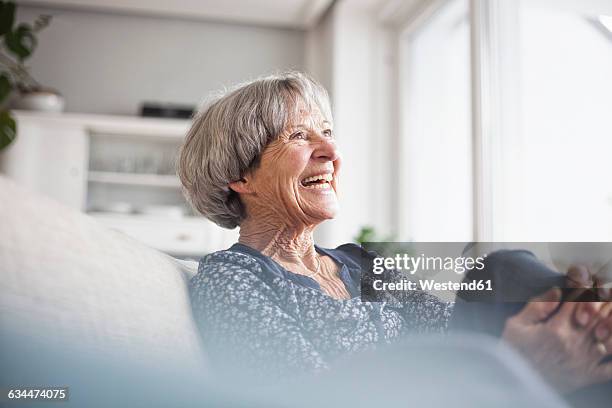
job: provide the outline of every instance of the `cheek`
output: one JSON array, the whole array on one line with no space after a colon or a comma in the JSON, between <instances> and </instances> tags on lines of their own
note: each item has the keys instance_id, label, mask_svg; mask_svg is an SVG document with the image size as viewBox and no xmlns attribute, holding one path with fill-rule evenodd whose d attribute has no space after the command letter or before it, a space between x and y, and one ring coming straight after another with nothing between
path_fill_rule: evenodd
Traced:
<instances>
[{"instance_id":1,"label":"cheek","mask_svg":"<svg viewBox=\"0 0 612 408\"><path fill-rule=\"evenodd\" d=\"M287 180L287 179L298 180L303 173L308 164L310 157L310 153L305 149L297 149L287 148L283 153L276 158L276 166L279 171L279 174L282 174L282 179Z\"/></svg>"},{"instance_id":2,"label":"cheek","mask_svg":"<svg viewBox=\"0 0 612 408\"><path fill-rule=\"evenodd\" d=\"M262 166L257 177L257 190L264 196L271 196L275 197L288 195L293 197L296 193L295 188L309 161L310 153L302 147L298 146L277 145L270 147L266 154L262 159Z\"/></svg>"}]
</instances>

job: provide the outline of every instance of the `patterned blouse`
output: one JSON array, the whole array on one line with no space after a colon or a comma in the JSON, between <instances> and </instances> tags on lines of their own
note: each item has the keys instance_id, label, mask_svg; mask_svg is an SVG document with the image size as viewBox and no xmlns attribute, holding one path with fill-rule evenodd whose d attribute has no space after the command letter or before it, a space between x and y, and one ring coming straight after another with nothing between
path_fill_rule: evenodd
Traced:
<instances>
[{"instance_id":1,"label":"patterned blouse","mask_svg":"<svg viewBox=\"0 0 612 408\"><path fill-rule=\"evenodd\" d=\"M359 246L352 244L343 245L335 249L316 248L317 252L333 259L339 267L339 274L352 298L345 300L332 298L323 292L314 279L287 271L272 259L245 245L235 243L231 248L205 256L200 261L197 275L190 282L189 288L195 317L206 349L214 365L218 368L253 376L264 375L269 379L324 370L337 360L358 352L396 341L412 333L445 332L453 305L423 292L412 292L410 301L375 303L362 302L360 298L360 258L365 253Z\"/></svg>"}]
</instances>

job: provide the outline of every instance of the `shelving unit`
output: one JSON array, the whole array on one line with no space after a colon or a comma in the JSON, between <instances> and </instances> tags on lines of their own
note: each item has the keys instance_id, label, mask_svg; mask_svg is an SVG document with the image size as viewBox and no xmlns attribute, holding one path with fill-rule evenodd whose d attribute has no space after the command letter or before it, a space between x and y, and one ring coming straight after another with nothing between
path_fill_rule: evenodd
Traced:
<instances>
[{"instance_id":1,"label":"shelving unit","mask_svg":"<svg viewBox=\"0 0 612 408\"><path fill-rule=\"evenodd\" d=\"M86 212L108 227L118 230L146 244L175 256L186 257L198 257L206 253L227 247L237 240L237 231L228 231L193 213L182 194L180 181L174 173L176 155L190 124L188 120L180 120L73 114L52 114L16 111L20 134L13 144L0 155L0 170L20 183L81 211ZM149 208L169 208L168 216L140 214ZM122 213L107 211L114 208L128 209Z\"/></svg>"},{"instance_id":2,"label":"shelving unit","mask_svg":"<svg viewBox=\"0 0 612 408\"><path fill-rule=\"evenodd\" d=\"M171 188L180 188L181 186L180 180L176 176L168 175L127 173L100 171L88 171L88 181L91 183L103 183L123 185L156 187Z\"/></svg>"}]
</instances>

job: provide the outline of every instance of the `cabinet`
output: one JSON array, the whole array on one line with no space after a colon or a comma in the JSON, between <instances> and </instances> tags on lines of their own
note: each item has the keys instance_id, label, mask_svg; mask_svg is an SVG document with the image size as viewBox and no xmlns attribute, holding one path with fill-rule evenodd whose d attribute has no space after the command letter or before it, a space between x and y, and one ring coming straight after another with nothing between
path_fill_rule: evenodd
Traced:
<instances>
[{"instance_id":1,"label":"cabinet","mask_svg":"<svg viewBox=\"0 0 612 408\"><path fill-rule=\"evenodd\" d=\"M80 211L86 212L107 226L120 231L150 246L175 256L194 257L227 247L237 240L237 231L226 230L195 214L183 198L179 180L174 171L177 151L189 127L189 121L180 120L74 114L53 114L17 111L18 137L6 150L0 153L0 170L19 183Z\"/></svg>"},{"instance_id":2,"label":"cabinet","mask_svg":"<svg viewBox=\"0 0 612 408\"><path fill-rule=\"evenodd\" d=\"M44 194L73 208L82 209L86 196L86 184L88 152L88 141L83 127L73 121L63 121L53 117L42 115L39 120L36 115L17 111L16 116L18 131L18 135L11 145L0 153L0 170L21 184L31 189Z\"/></svg>"}]
</instances>

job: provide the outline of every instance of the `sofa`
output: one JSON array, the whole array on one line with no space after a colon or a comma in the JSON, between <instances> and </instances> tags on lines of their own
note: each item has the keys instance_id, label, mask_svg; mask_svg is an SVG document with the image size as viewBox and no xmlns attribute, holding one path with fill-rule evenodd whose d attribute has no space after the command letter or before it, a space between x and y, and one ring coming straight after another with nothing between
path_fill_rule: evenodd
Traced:
<instances>
[{"instance_id":1,"label":"sofa","mask_svg":"<svg viewBox=\"0 0 612 408\"><path fill-rule=\"evenodd\" d=\"M339 364L335 369L317 376L303 376L298 382L251 390L248 385L218 380L208 361L190 306L187 282L196 273L197 263L178 260L147 247L122 234L105 228L89 217L21 187L0 175L0 388L5 393L10 387L43 386L69 386L69 406L89 407L128 406L310 407L315 406L349 407L378 405L433 406L514 406L563 407L563 403L513 351L491 339L464 335L446 339L416 338L382 352L366 354ZM0 404L12 402L0 396Z\"/></svg>"},{"instance_id":2,"label":"sofa","mask_svg":"<svg viewBox=\"0 0 612 408\"><path fill-rule=\"evenodd\" d=\"M121 361L153 366L169 363L202 378L207 377L207 363L192 316L186 284L197 268L197 263L178 260L147 247L120 233L105 228L94 220L47 198L25 190L6 178L0 176L0 326L3 339L2 357L14 356L16 346L29 365L20 365L20 369L33 371L20 374L29 385L43 367L37 363L32 353L44 349L87 357L96 362ZM38 358L49 358L48 353L40 352ZM25 349L24 340L30 349Z\"/></svg>"}]
</instances>

